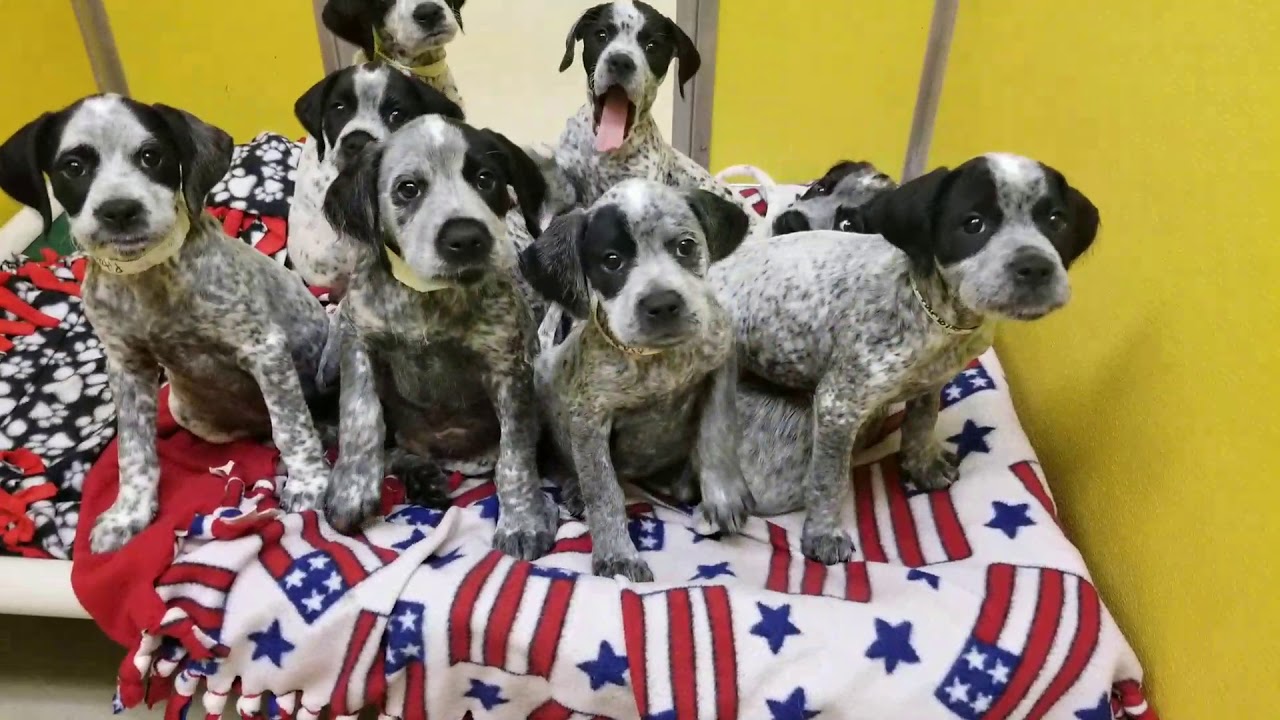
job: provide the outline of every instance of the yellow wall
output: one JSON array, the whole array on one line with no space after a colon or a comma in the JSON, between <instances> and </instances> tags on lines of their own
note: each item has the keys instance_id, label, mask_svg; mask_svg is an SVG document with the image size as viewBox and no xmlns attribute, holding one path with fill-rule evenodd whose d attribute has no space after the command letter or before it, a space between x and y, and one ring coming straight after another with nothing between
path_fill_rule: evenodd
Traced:
<instances>
[{"instance_id":1,"label":"yellow wall","mask_svg":"<svg viewBox=\"0 0 1280 720\"><path fill-rule=\"evenodd\" d=\"M1145 664L1157 707L1165 718L1269 718L1280 701L1280 569L1280 523L1273 519L1277 495L1272 458L1280 442L1275 420L1280 403L1280 294L1275 276L1280 260L1280 81L1280 4L1270 0L1192 0L1176 3L1026 0L965 0L961 8L932 155L933 164L953 164L987 150L1011 150L1056 165L1100 206L1104 228L1093 252L1072 271L1075 298L1067 309L1041 323L1003 327L999 347L1011 376L1023 420L1043 461L1073 538L1081 545L1105 597ZM877 20L835 28L827 15L854 3L822 3L823 11L780 2L723 2L712 156L717 163L752 162L795 179L856 148L899 173L923 46L927 0L862 3L848 13ZM762 69L753 51L764 28L777 33L769 48L778 70ZM848 68L809 78L815 51L824 59L818 66ZM903 53L884 54L901 45L907 57L903 68L884 67ZM834 34L849 39L843 48L823 47ZM867 76L895 78L889 82L869 90Z\"/></svg>"},{"instance_id":2,"label":"yellow wall","mask_svg":"<svg viewBox=\"0 0 1280 720\"><path fill-rule=\"evenodd\" d=\"M87 57L83 50L76 21L69 2L34 2L30 0L0 0L0 69L4 98L0 105L0 142L45 110L60 108L96 89ZM0 192L0 225L18 210L19 204Z\"/></svg>"},{"instance_id":3,"label":"yellow wall","mask_svg":"<svg viewBox=\"0 0 1280 720\"><path fill-rule=\"evenodd\" d=\"M300 138L303 132L292 113L294 100L324 75L311 0L219 0L212 2L141 0L106 0L105 4L132 95L145 102L161 102L178 106L231 133L240 143L267 129ZM30 0L8 0L13 3L36 4Z\"/></svg>"}]
</instances>

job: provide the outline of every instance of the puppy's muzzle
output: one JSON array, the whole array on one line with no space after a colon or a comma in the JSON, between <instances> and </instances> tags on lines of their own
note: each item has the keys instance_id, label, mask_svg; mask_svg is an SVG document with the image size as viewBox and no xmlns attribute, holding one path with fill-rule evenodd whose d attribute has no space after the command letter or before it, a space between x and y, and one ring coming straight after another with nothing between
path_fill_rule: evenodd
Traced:
<instances>
[{"instance_id":1,"label":"puppy's muzzle","mask_svg":"<svg viewBox=\"0 0 1280 720\"><path fill-rule=\"evenodd\" d=\"M489 257L494 244L494 238L486 226L477 220L466 218L454 218L445 222L436 237L436 249L439 256L450 269L456 271L460 279L467 281L477 279Z\"/></svg>"},{"instance_id":2,"label":"puppy's muzzle","mask_svg":"<svg viewBox=\"0 0 1280 720\"><path fill-rule=\"evenodd\" d=\"M625 84L634 76L637 69L636 63L632 57L624 53L613 53L606 60L606 67L615 83L620 84Z\"/></svg>"},{"instance_id":3,"label":"puppy's muzzle","mask_svg":"<svg viewBox=\"0 0 1280 720\"><path fill-rule=\"evenodd\" d=\"M443 29L445 18L444 8L436 3L426 2L417 6L412 13L413 20L423 31L429 34Z\"/></svg>"},{"instance_id":4,"label":"puppy's muzzle","mask_svg":"<svg viewBox=\"0 0 1280 720\"><path fill-rule=\"evenodd\" d=\"M355 131L343 138L339 144L338 155L338 165L340 169L348 167L355 163L361 152L375 140L371 134L361 131Z\"/></svg>"},{"instance_id":5,"label":"puppy's muzzle","mask_svg":"<svg viewBox=\"0 0 1280 720\"><path fill-rule=\"evenodd\" d=\"M1038 292L1053 282L1055 270L1057 266L1056 262L1041 251L1029 248L1022 248L1016 252L1007 266L1007 270L1014 284L1024 291Z\"/></svg>"},{"instance_id":6,"label":"puppy's muzzle","mask_svg":"<svg viewBox=\"0 0 1280 720\"><path fill-rule=\"evenodd\" d=\"M142 203L136 200L124 198L116 198L103 202L94 209L94 216L103 229L116 234L127 235L136 233L142 229L146 218L146 211Z\"/></svg>"},{"instance_id":7,"label":"puppy's muzzle","mask_svg":"<svg viewBox=\"0 0 1280 720\"><path fill-rule=\"evenodd\" d=\"M648 294L638 300L637 305L638 315L646 334L662 337L678 334L684 329L688 315L687 303L680 294L672 290L660 290Z\"/></svg>"}]
</instances>

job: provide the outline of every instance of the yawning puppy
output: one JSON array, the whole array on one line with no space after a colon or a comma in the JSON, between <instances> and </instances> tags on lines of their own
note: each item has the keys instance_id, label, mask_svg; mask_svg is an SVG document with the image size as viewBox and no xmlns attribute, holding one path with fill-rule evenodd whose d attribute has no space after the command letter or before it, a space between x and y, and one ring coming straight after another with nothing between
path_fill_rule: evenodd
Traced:
<instances>
[{"instance_id":1,"label":"yawning puppy","mask_svg":"<svg viewBox=\"0 0 1280 720\"><path fill-rule=\"evenodd\" d=\"M735 204L701 190L681 191L639 178L624 182L609 191L588 211L577 210L559 218L520 256L523 270L533 287L580 319L561 343L543 349L536 364L539 394L562 464L572 469L564 479L565 501L579 515L584 507L593 542L593 571L601 576L623 575L634 581L652 580L652 573L628 537L621 480L636 481L691 500L694 478L701 491L700 518L719 530L736 531L745 520L752 503L739 466L734 398L737 377L731 323L704 280L709 264L726 256L741 242L748 229L744 212Z\"/></svg>"},{"instance_id":2,"label":"yawning puppy","mask_svg":"<svg viewBox=\"0 0 1280 720\"><path fill-rule=\"evenodd\" d=\"M853 547L839 520L849 490L850 462L860 431L874 431L889 404L906 401L900 456L904 480L919 490L943 489L957 478L956 460L933 436L942 386L991 343L997 319L1033 320L1062 307L1071 295L1066 270L1093 242L1099 222L1097 209L1055 170L1023 157L992 153L950 170L941 168L879 196L856 211L850 222L862 235L852 242L843 232L813 231L749 243L711 270L710 281L735 319L740 362L747 376L739 396L744 426L744 472L762 515L806 509L802 548L807 557L828 564L849 560Z\"/></svg>"},{"instance_id":3,"label":"yawning puppy","mask_svg":"<svg viewBox=\"0 0 1280 720\"><path fill-rule=\"evenodd\" d=\"M445 46L462 30L461 10L466 0L328 0L322 12L322 21L335 35L360 48L354 64L370 61L384 62L404 74L423 80L460 107L463 101L447 63Z\"/></svg>"},{"instance_id":4,"label":"yawning puppy","mask_svg":"<svg viewBox=\"0 0 1280 720\"><path fill-rule=\"evenodd\" d=\"M103 345L118 418L120 487L113 505L96 520L89 545L95 553L117 549L153 520L156 510L160 468L156 450L157 397L162 371L170 383L169 408L180 425L206 441L220 443L243 437L273 437L290 476L280 496L287 510L314 509L322 501L329 472L306 400L316 397L314 381L328 326L325 312L298 277L248 245L225 235L219 223L204 212L204 196L229 168L233 142L227 134L182 111L163 105L144 105L114 94L86 98L57 113L46 113L17 132L0 149L0 189L41 212L47 229L52 219L43 176L48 176L55 196L67 213L74 242L92 259L82 288L85 311Z\"/></svg>"},{"instance_id":5,"label":"yawning puppy","mask_svg":"<svg viewBox=\"0 0 1280 720\"><path fill-rule=\"evenodd\" d=\"M381 144L365 148L357 165L341 174L331 187L323 209L340 233L358 243L356 268L337 320L341 356L340 447L328 502L332 520L340 529L353 526L377 510L384 467L383 447L388 438L424 462L473 459L497 453L495 479L501 510L494 546L513 556L532 559L546 552L553 541L557 512L540 488L535 451L538 429L531 363L536 332L528 305L515 282L516 250L506 235L503 218L511 207L507 186L514 187L525 216L536 214L546 189L534 163L502 135L434 115L411 121Z\"/></svg>"},{"instance_id":6,"label":"yawning puppy","mask_svg":"<svg viewBox=\"0 0 1280 720\"><path fill-rule=\"evenodd\" d=\"M759 217L730 188L666 142L650 112L673 59L677 60L680 93L699 68L702 61L692 39L674 22L642 1L619 0L589 8L569 31L560 70L565 72L573 62L576 42L583 42L583 64L586 74L588 103L566 124L555 159L576 190L580 205L589 206L615 184L633 177L645 178L681 189L704 189L742 205L753 226Z\"/></svg>"},{"instance_id":7,"label":"yawning puppy","mask_svg":"<svg viewBox=\"0 0 1280 720\"><path fill-rule=\"evenodd\" d=\"M897 185L891 178L878 170L869 162L841 161L827 171L822 178L816 181L785 210L774 219L771 230L774 236L813 230L832 230L851 231L852 224L838 216L840 211L850 212L882 193L892 190Z\"/></svg>"},{"instance_id":8,"label":"yawning puppy","mask_svg":"<svg viewBox=\"0 0 1280 720\"><path fill-rule=\"evenodd\" d=\"M289 214L289 259L308 284L331 288L340 293L355 263L354 246L340 239L323 215L322 206L326 192L339 172L352 164L366 145L383 141L389 134L413 118L429 114L438 114L458 119L463 117L461 109L439 92L420 81L400 74L381 63L371 63L342 69L331 74L308 90L295 102L295 115L308 134L299 163L294 195Z\"/></svg>"}]
</instances>

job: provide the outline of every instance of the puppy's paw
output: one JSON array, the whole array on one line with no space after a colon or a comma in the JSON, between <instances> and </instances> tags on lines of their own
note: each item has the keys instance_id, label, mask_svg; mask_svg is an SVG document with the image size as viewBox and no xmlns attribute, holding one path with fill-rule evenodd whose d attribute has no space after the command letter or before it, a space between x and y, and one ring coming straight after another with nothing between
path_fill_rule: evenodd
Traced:
<instances>
[{"instance_id":1,"label":"puppy's paw","mask_svg":"<svg viewBox=\"0 0 1280 720\"><path fill-rule=\"evenodd\" d=\"M407 461L392 470L393 474L400 479L405 489L406 501L411 504L434 508L447 508L450 504L447 475L432 461L415 458L416 461Z\"/></svg>"},{"instance_id":2,"label":"puppy's paw","mask_svg":"<svg viewBox=\"0 0 1280 720\"><path fill-rule=\"evenodd\" d=\"M808 558L825 565L831 565L847 562L852 558L853 544L848 534L841 530L837 530L833 532L821 532L811 531L807 526L802 536L802 553Z\"/></svg>"},{"instance_id":3,"label":"puppy's paw","mask_svg":"<svg viewBox=\"0 0 1280 720\"><path fill-rule=\"evenodd\" d=\"M654 578L653 574L647 563L637 555L593 555L592 562L592 573L601 577L611 578L620 575L633 582L652 582Z\"/></svg>"},{"instance_id":4,"label":"puppy's paw","mask_svg":"<svg viewBox=\"0 0 1280 720\"><path fill-rule=\"evenodd\" d=\"M524 560L534 560L546 554L554 543L558 512L553 504L542 493L538 493L539 502L532 508L504 508L494 536L494 547L505 554Z\"/></svg>"},{"instance_id":5,"label":"puppy's paw","mask_svg":"<svg viewBox=\"0 0 1280 720\"><path fill-rule=\"evenodd\" d=\"M134 508L126 510L113 507L100 515L95 522L90 535L90 551L95 554L117 551L137 534L147 527L154 517L156 507L139 504Z\"/></svg>"},{"instance_id":6,"label":"puppy's paw","mask_svg":"<svg viewBox=\"0 0 1280 720\"><path fill-rule=\"evenodd\" d=\"M735 473L735 477L712 483L707 483L701 504L697 508L696 512L699 519L714 530L719 532L738 533L745 524L750 515L754 513L755 503L751 492L740 473Z\"/></svg>"},{"instance_id":7,"label":"puppy's paw","mask_svg":"<svg viewBox=\"0 0 1280 720\"><path fill-rule=\"evenodd\" d=\"M561 504L571 516L580 520L585 518L585 503L582 497L579 484L576 479L563 479L558 483L561 489L560 500Z\"/></svg>"},{"instance_id":8,"label":"puppy's paw","mask_svg":"<svg viewBox=\"0 0 1280 720\"><path fill-rule=\"evenodd\" d=\"M324 476L317 477L287 477L284 482L284 486L278 493L281 506L286 512L294 513L320 509L328 481Z\"/></svg>"},{"instance_id":9,"label":"puppy's paw","mask_svg":"<svg viewBox=\"0 0 1280 720\"><path fill-rule=\"evenodd\" d=\"M352 532L357 529L369 518L375 515L380 507L382 478L373 478L340 461L333 469L327 495L325 499L325 514L329 524L343 534Z\"/></svg>"},{"instance_id":10,"label":"puppy's paw","mask_svg":"<svg viewBox=\"0 0 1280 720\"><path fill-rule=\"evenodd\" d=\"M933 491L945 489L959 479L959 461L954 453L939 448L931 457L915 463L903 461L902 480L919 491Z\"/></svg>"}]
</instances>

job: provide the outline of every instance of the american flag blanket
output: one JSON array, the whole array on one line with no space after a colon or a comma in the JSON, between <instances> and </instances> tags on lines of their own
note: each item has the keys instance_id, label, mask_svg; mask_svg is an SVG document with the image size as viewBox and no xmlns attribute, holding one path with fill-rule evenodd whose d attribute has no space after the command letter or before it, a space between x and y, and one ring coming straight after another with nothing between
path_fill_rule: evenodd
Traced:
<instances>
[{"instance_id":1,"label":"american flag blanket","mask_svg":"<svg viewBox=\"0 0 1280 720\"><path fill-rule=\"evenodd\" d=\"M740 537L699 535L687 509L634 493L629 498L630 533L660 582L639 585L589 575L591 540L583 523L564 516L552 553L534 563L513 560L489 547L500 509L490 480L454 478L454 506L446 511L399 505L358 535L342 536L314 514L286 515L277 510L273 481L241 482L233 464L213 470L227 478L222 507L197 515L178 533L176 558L156 583L164 614L139 639L122 666L118 709L147 701L168 703L168 717L316 718L326 711L345 719L373 706L383 719L634 718L694 720L837 718L1155 720L1141 690L1142 669L1095 588L1080 555L1064 535L1051 494L1012 407L1004 373L994 352L988 352L945 387L938 433L961 458L961 480L946 492L918 493L900 484L893 417L880 441L857 458L846 520L857 547L853 562L828 568L799 553L801 515L751 520Z\"/></svg>"}]
</instances>

